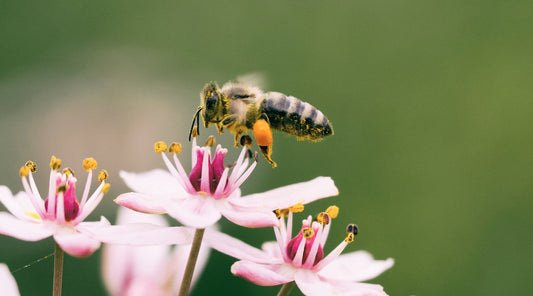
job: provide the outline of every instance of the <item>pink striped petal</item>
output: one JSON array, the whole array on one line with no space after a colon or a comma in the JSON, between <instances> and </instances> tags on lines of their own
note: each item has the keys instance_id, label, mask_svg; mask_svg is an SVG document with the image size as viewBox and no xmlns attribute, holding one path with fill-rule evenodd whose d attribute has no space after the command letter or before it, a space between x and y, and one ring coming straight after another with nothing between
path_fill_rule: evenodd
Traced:
<instances>
[{"instance_id":1,"label":"pink striped petal","mask_svg":"<svg viewBox=\"0 0 533 296\"><path fill-rule=\"evenodd\" d=\"M358 251L341 255L318 272L323 279L358 282L369 280L376 277L393 266L394 261L391 257L385 260L374 260L371 254L365 251Z\"/></svg>"},{"instance_id":2,"label":"pink striped petal","mask_svg":"<svg viewBox=\"0 0 533 296\"><path fill-rule=\"evenodd\" d=\"M332 285L332 292L334 295L353 296L387 296L387 293L385 293L382 286L376 284L360 283L336 283Z\"/></svg>"},{"instance_id":3,"label":"pink striped petal","mask_svg":"<svg viewBox=\"0 0 533 296\"><path fill-rule=\"evenodd\" d=\"M249 261L238 261L231 266L231 271L234 275L239 276L255 284L262 286L271 286L283 284L294 280L294 269L291 268L284 264L276 265L259 264Z\"/></svg>"},{"instance_id":4,"label":"pink striped petal","mask_svg":"<svg viewBox=\"0 0 533 296\"><path fill-rule=\"evenodd\" d=\"M31 202L27 193L22 191L13 196L10 190L5 186L0 186L0 201L6 208L10 212L15 216L20 219L28 221L36 221L40 219ZM30 212L32 216L28 215Z\"/></svg>"},{"instance_id":5,"label":"pink striped petal","mask_svg":"<svg viewBox=\"0 0 533 296\"><path fill-rule=\"evenodd\" d=\"M55 235L54 233L54 238L58 245L67 253L72 256L77 257L86 257L90 255L100 247L100 242L92 238L88 235L78 232L74 229L70 230L66 229L60 229Z\"/></svg>"},{"instance_id":6,"label":"pink striped petal","mask_svg":"<svg viewBox=\"0 0 533 296\"><path fill-rule=\"evenodd\" d=\"M224 207L220 207L222 215L232 222L241 226L248 227L258 227L277 226L279 222L275 215L272 211L261 208L254 209L252 208L244 208L236 206L231 205L230 202L226 202Z\"/></svg>"},{"instance_id":7,"label":"pink striped petal","mask_svg":"<svg viewBox=\"0 0 533 296\"><path fill-rule=\"evenodd\" d=\"M158 214L163 214L167 212L165 205L167 204L167 200L165 198L158 196L148 195L132 192L129 193L121 194L114 200L117 204L121 205L133 210L145 213Z\"/></svg>"},{"instance_id":8,"label":"pink striped petal","mask_svg":"<svg viewBox=\"0 0 533 296\"><path fill-rule=\"evenodd\" d=\"M184 227L168 227L147 223L135 223L120 225L116 225L105 227L87 227L81 223L78 227L79 230L89 235L93 238L104 243L121 244L139 246L183 244L192 242L193 234L192 230Z\"/></svg>"},{"instance_id":9,"label":"pink striped petal","mask_svg":"<svg viewBox=\"0 0 533 296\"><path fill-rule=\"evenodd\" d=\"M2 295L9 296L20 296L20 295L17 284L14 278L5 264L1 263L0 266L0 286L2 290Z\"/></svg>"},{"instance_id":10,"label":"pink striped petal","mask_svg":"<svg viewBox=\"0 0 533 296\"><path fill-rule=\"evenodd\" d=\"M332 285L326 281L322 281L315 272L305 269L300 269L296 271L294 276L296 284L303 294L310 296L328 296L333 295L332 290Z\"/></svg>"},{"instance_id":11,"label":"pink striped petal","mask_svg":"<svg viewBox=\"0 0 533 296\"><path fill-rule=\"evenodd\" d=\"M150 171L139 173L134 173L122 171L119 174L129 188L136 192L153 195L159 195L168 196L181 195L185 193L185 191L174 176L165 170L159 169L155 169Z\"/></svg>"},{"instance_id":12,"label":"pink striped petal","mask_svg":"<svg viewBox=\"0 0 533 296\"><path fill-rule=\"evenodd\" d=\"M232 199L232 203L245 207L261 207L269 210L284 209L299 203L306 204L319 199L332 196L338 195L338 190L330 177L318 177L314 179L306 182L298 183L282 187L261 193L245 196L238 199Z\"/></svg>"},{"instance_id":13,"label":"pink striped petal","mask_svg":"<svg viewBox=\"0 0 533 296\"><path fill-rule=\"evenodd\" d=\"M191 196L185 200L177 202L167 205L168 214L184 225L195 228L205 228L214 224L221 218L221 214L215 205L215 201L210 197L195 195L196 196Z\"/></svg>"},{"instance_id":14,"label":"pink striped petal","mask_svg":"<svg viewBox=\"0 0 533 296\"><path fill-rule=\"evenodd\" d=\"M238 259L251 261L259 263L276 264L283 262L282 257L274 257L261 250L247 244L233 237L215 230L210 228L206 229L203 241L218 251Z\"/></svg>"},{"instance_id":15,"label":"pink striped petal","mask_svg":"<svg viewBox=\"0 0 533 296\"><path fill-rule=\"evenodd\" d=\"M262 248L263 251L267 254L273 257L278 258L282 258L282 252L281 254L280 244L276 241L269 241L271 242L267 242L263 243Z\"/></svg>"},{"instance_id":16,"label":"pink striped petal","mask_svg":"<svg viewBox=\"0 0 533 296\"><path fill-rule=\"evenodd\" d=\"M37 241L48 237L52 235L52 230L47 227L42 223L38 223L21 220L5 212L0 212L0 234L10 236L21 240L28 241Z\"/></svg>"}]
</instances>

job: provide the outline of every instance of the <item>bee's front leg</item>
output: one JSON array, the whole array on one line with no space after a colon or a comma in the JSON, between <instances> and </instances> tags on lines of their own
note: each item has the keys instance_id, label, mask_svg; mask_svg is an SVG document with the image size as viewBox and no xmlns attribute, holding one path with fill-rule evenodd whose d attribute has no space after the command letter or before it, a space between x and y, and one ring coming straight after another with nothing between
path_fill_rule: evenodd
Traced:
<instances>
[{"instance_id":1,"label":"bee's front leg","mask_svg":"<svg viewBox=\"0 0 533 296\"><path fill-rule=\"evenodd\" d=\"M237 149L239 147L240 139L241 135L242 137L243 131L241 130L237 130L235 133L234 141L234 145Z\"/></svg>"},{"instance_id":2,"label":"bee's front leg","mask_svg":"<svg viewBox=\"0 0 533 296\"><path fill-rule=\"evenodd\" d=\"M216 126L219 134L222 134L223 132L224 127L222 123L218 122L220 123L216 123Z\"/></svg>"}]
</instances>

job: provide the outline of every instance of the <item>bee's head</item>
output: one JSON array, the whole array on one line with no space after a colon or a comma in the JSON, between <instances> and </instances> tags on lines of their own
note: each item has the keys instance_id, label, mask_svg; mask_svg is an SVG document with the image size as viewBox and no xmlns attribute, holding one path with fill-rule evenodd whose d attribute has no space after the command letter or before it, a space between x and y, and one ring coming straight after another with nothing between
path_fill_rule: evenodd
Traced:
<instances>
[{"instance_id":1,"label":"bee's head","mask_svg":"<svg viewBox=\"0 0 533 296\"><path fill-rule=\"evenodd\" d=\"M201 114L204 121L204 125L207 129L211 123L216 123L221 121L223 116L224 107L223 96L215 82L209 82L204 88L201 93L201 103L202 109Z\"/></svg>"}]
</instances>

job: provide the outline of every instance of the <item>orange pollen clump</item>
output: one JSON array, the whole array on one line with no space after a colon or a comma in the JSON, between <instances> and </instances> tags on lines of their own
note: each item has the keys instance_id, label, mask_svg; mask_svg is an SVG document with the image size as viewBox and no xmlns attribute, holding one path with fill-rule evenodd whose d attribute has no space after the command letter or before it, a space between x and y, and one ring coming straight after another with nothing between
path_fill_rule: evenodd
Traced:
<instances>
[{"instance_id":1,"label":"orange pollen clump","mask_svg":"<svg viewBox=\"0 0 533 296\"><path fill-rule=\"evenodd\" d=\"M256 141L259 146L268 146L272 145L273 141L273 138L271 129L268 123L263 119L259 119L254 125L253 127L253 131Z\"/></svg>"}]
</instances>

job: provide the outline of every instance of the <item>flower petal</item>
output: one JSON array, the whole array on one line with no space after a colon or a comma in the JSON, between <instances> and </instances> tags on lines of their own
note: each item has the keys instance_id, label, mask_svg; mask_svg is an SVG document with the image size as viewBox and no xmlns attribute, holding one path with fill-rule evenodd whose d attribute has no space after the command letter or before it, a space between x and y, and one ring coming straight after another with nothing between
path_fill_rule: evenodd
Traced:
<instances>
[{"instance_id":1,"label":"flower petal","mask_svg":"<svg viewBox=\"0 0 533 296\"><path fill-rule=\"evenodd\" d=\"M203 241L218 251L238 259L252 261L257 263L276 264L283 262L282 257L273 257L261 250L247 244L233 237L210 228L206 229Z\"/></svg>"},{"instance_id":2,"label":"flower petal","mask_svg":"<svg viewBox=\"0 0 533 296\"><path fill-rule=\"evenodd\" d=\"M163 282L166 270L161 267L167 263L170 249L169 245L160 245L141 247L127 245L111 244L107 244L103 247L102 258L102 271L104 282L111 295L140 295L155 294L160 288L158 283ZM120 206L118 211L117 224L123 224L135 222L139 222L152 223L159 226L167 226L165 219L160 215L143 214ZM125 294L127 290L132 293ZM145 289L151 289L149 292Z\"/></svg>"},{"instance_id":3,"label":"flower petal","mask_svg":"<svg viewBox=\"0 0 533 296\"><path fill-rule=\"evenodd\" d=\"M129 188L136 192L151 195L155 195L172 196L185 194L185 191L172 174L165 170L159 169L155 169L150 171L139 173L135 173L123 171L119 172L121 177Z\"/></svg>"},{"instance_id":4,"label":"flower petal","mask_svg":"<svg viewBox=\"0 0 533 296\"><path fill-rule=\"evenodd\" d=\"M299 203L306 204L322 198L338 195L338 190L334 184L333 180L329 177L318 177L314 179L306 182L298 183L282 187L261 193L245 196L241 198L232 199L232 203L245 207L262 207L269 210L284 209Z\"/></svg>"},{"instance_id":5,"label":"flower petal","mask_svg":"<svg viewBox=\"0 0 533 296\"><path fill-rule=\"evenodd\" d=\"M30 241L37 241L43 239L52 235L52 231L42 223L37 223L21 220L5 212L0 212L0 234L10 236L21 240Z\"/></svg>"},{"instance_id":6,"label":"flower petal","mask_svg":"<svg viewBox=\"0 0 533 296\"><path fill-rule=\"evenodd\" d=\"M0 201L6 208L10 212L15 216L20 219L28 221L39 221L40 217L35 210L26 192L20 191L17 195L13 196L10 190L5 186L0 186Z\"/></svg>"},{"instance_id":7,"label":"flower petal","mask_svg":"<svg viewBox=\"0 0 533 296\"><path fill-rule=\"evenodd\" d=\"M258 227L277 226L279 223L279 221L271 210L267 210L263 208L248 208L236 206L231 205L231 201L221 200L219 204L224 203L224 206L219 206L222 215L232 222L239 225L246 227Z\"/></svg>"},{"instance_id":8,"label":"flower petal","mask_svg":"<svg viewBox=\"0 0 533 296\"><path fill-rule=\"evenodd\" d=\"M181 201L169 203L166 207L169 215L176 219L185 226L196 228L205 228L214 224L221 218L221 214L215 205L215 201L210 197L195 195Z\"/></svg>"},{"instance_id":9,"label":"flower petal","mask_svg":"<svg viewBox=\"0 0 533 296\"><path fill-rule=\"evenodd\" d=\"M332 287L332 292L334 295L353 296L388 296L384 291L382 286L376 284L360 283L336 283L331 285Z\"/></svg>"},{"instance_id":10,"label":"flower petal","mask_svg":"<svg viewBox=\"0 0 533 296\"><path fill-rule=\"evenodd\" d=\"M255 284L262 286L271 286L283 284L294 280L294 269L291 268L284 264L269 265L265 264L259 264L249 261L238 261L231 266L231 271L234 275L239 276Z\"/></svg>"},{"instance_id":11,"label":"flower petal","mask_svg":"<svg viewBox=\"0 0 533 296\"><path fill-rule=\"evenodd\" d=\"M263 251L269 255L273 257L280 258L282 258L282 256L279 243L275 241L269 241L271 242L267 242L263 243L262 248Z\"/></svg>"},{"instance_id":12,"label":"flower petal","mask_svg":"<svg viewBox=\"0 0 533 296\"><path fill-rule=\"evenodd\" d=\"M298 287L302 293L308 296L324 296L333 295L332 290L332 285L326 281L322 281L315 272L305 269L298 269L295 274L295 281Z\"/></svg>"},{"instance_id":13,"label":"flower petal","mask_svg":"<svg viewBox=\"0 0 533 296\"><path fill-rule=\"evenodd\" d=\"M391 257L385 260L374 260L371 254L365 251L358 251L341 255L336 259L319 271L319 275L323 278L331 280L349 281L358 282L365 281L376 277L386 270L392 267L395 262Z\"/></svg>"},{"instance_id":14,"label":"flower petal","mask_svg":"<svg viewBox=\"0 0 533 296\"><path fill-rule=\"evenodd\" d=\"M92 238L88 235L83 233L78 232L74 229L65 229L61 229L61 230L54 234L54 238L58 245L67 253L72 256L77 257L86 257L90 255L100 247L100 242Z\"/></svg>"},{"instance_id":15,"label":"flower petal","mask_svg":"<svg viewBox=\"0 0 533 296\"><path fill-rule=\"evenodd\" d=\"M140 246L180 244L192 242L193 234L191 229L184 227L168 227L147 223L134 223L122 225L114 225L105 227L101 227L85 224L86 222L78 224L77 229L95 239L105 243L120 244Z\"/></svg>"},{"instance_id":16,"label":"flower petal","mask_svg":"<svg viewBox=\"0 0 533 296\"><path fill-rule=\"evenodd\" d=\"M145 213L158 214L163 214L167 212L164 206L168 203L166 198L159 196L142 194L133 192L121 194L114 200L117 204L121 205L133 210Z\"/></svg>"},{"instance_id":17,"label":"flower petal","mask_svg":"<svg viewBox=\"0 0 533 296\"><path fill-rule=\"evenodd\" d=\"M1 263L0 266L0 286L2 290L2 295L9 296L20 296L20 295L17 284L14 278L5 264Z\"/></svg>"}]
</instances>

